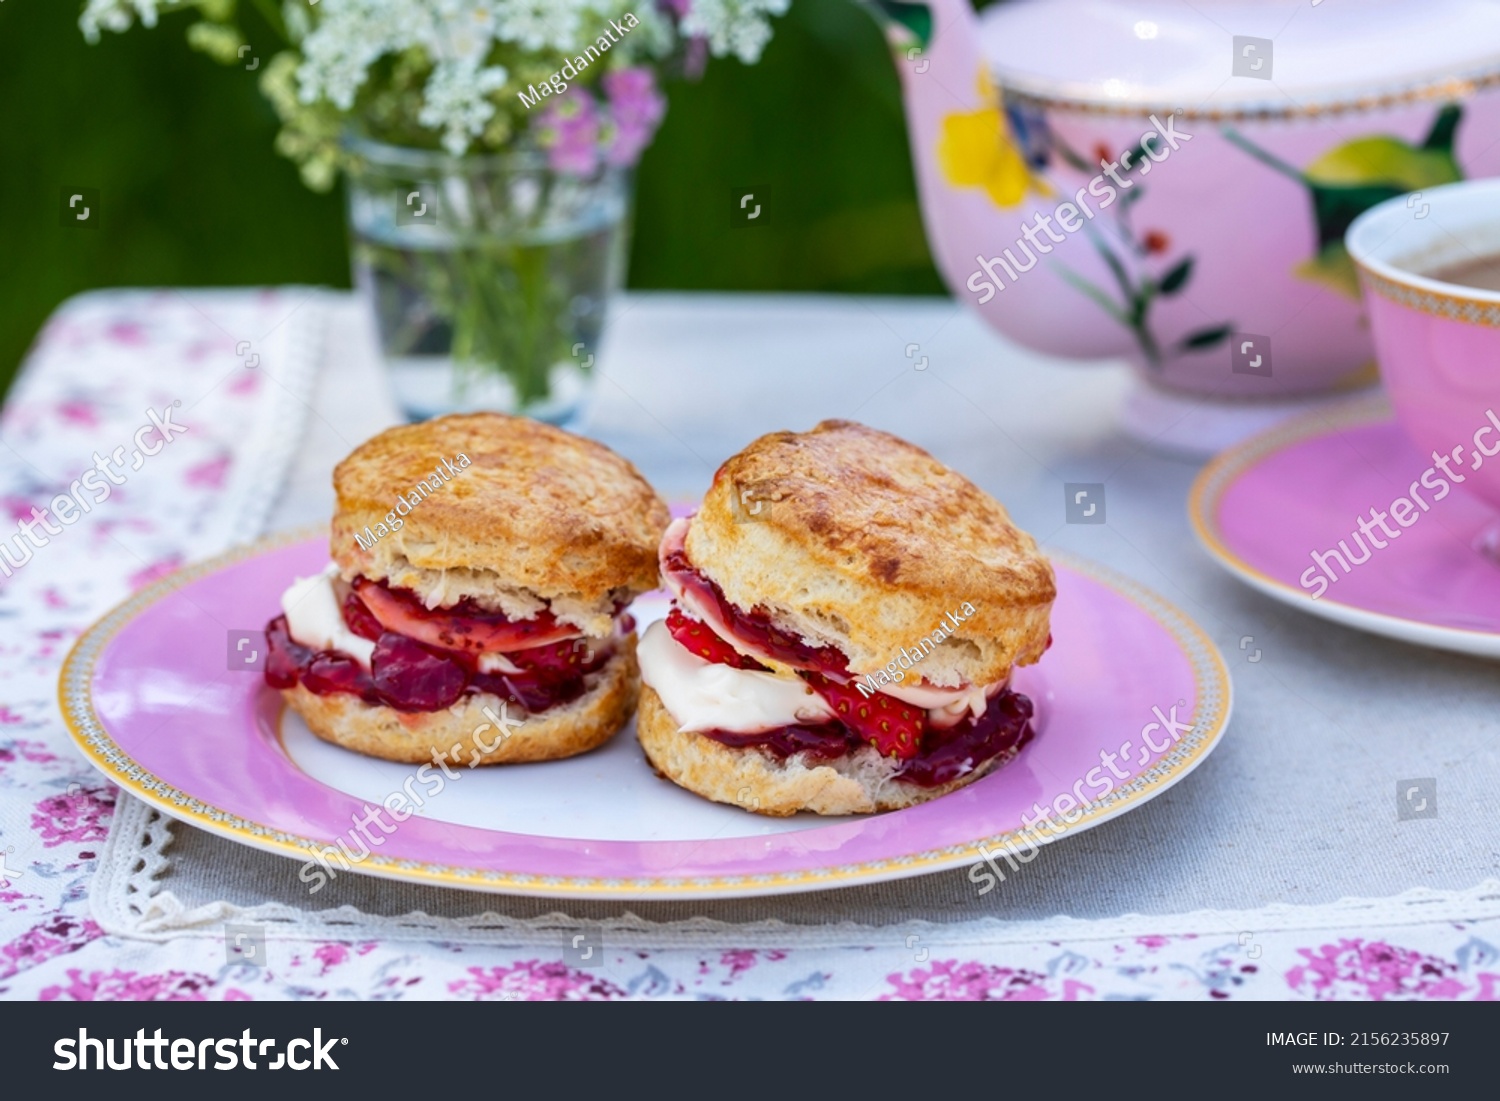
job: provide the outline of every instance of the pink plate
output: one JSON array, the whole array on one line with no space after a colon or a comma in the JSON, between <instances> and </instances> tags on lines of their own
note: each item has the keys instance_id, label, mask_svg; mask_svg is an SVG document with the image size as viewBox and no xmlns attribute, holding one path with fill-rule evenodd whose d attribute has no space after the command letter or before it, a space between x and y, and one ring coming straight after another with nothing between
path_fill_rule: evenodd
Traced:
<instances>
[{"instance_id":1,"label":"pink plate","mask_svg":"<svg viewBox=\"0 0 1500 1101\"><path fill-rule=\"evenodd\" d=\"M1493 510L1455 485L1438 501L1435 474L1425 490L1421 480L1434 464L1406 439L1384 401L1362 401L1331 413L1318 413L1278 427L1222 454L1202 471L1190 494L1190 515L1200 541L1218 563L1260 591L1302 610L1362 630L1419 644L1486 657L1500 657L1500 567L1475 549L1484 531L1496 520ZM1357 525L1375 507L1389 514L1393 501L1410 497L1413 484L1426 507L1402 511L1410 526L1386 523L1400 534L1390 539L1372 524L1379 546L1370 546ZM1319 576L1327 586L1315 599ZM1322 554L1326 572L1313 559ZM1345 569L1340 560L1358 559Z\"/></svg>"},{"instance_id":2,"label":"pink plate","mask_svg":"<svg viewBox=\"0 0 1500 1101\"><path fill-rule=\"evenodd\" d=\"M1205 758L1223 733L1230 710L1230 679L1216 648L1190 620L1157 597L1092 565L1058 560L1059 595L1053 619L1055 645L1039 665L1018 673L1017 686L1038 703L1038 736L1012 763L976 784L919 807L884 815L833 819L807 815L774 820L699 799L654 776L627 729L603 749L568 761L458 771L425 805L385 835L365 826L382 843L354 868L366 874L514 894L629 899L733 897L818 889L897 878L974 863L977 845L1012 846L1029 860L1022 819L1039 803L1053 821L1030 831L1038 842L1087 828L1141 804L1177 782ZM81 750L111 781L175 818L252 846L294 858L287 871L311 884L323 873L311 853L351 835L351 821L411 780L414 767L371 760L316 740L253 671L229 671L239 661L231 632L262 627L291 578L319 571L327 560L326 539L303 532L270 540L185 570L139 592L82 636L63 667L61 706ZM647 597L635 606L642 620L661 613L660 601Z\"/></svg>"}]
</instances>

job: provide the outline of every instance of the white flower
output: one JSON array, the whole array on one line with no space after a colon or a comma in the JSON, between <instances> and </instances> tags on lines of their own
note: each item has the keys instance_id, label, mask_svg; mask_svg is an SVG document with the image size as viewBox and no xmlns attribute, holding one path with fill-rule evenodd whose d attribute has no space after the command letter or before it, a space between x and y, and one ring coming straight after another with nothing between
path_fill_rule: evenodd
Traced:
<instances>
[{"instance_id":1,"label":"white flower","mask_svg":"<svg viewBox=\"0 0 1500 1101\"><path fill-rule=\"evenodd\" d=\"M714 56L723 56L732 53L746 64L754 64L772 34L767 16L785 14L790 0L694 0L690 9L680 25L684 35L705 37Z\"/></svg>"},{"instance_id":2,"label":"white flower","mask_svg":"<svg viewBox=\"0 0 1500 1101\"><path fill-rule=\"evenodd\" d=\"M98 43L101 29L119 33L126 31L132 24L134 18L138 17L143 26L150 28L156 26L158 0L89 0L79 20L80 29L89 43ZM169 7L172 0L167 0Z\"/></svg>"},{"instance_id":3,"label":"white flower","mask_svg":"<svg viewBox=\"0 0 1500 1101\"><path fill-rule=\"evenodd\" d=\"M500 23L497 38L517 43L527 50L539 51L550 48L570 52L579 46L581 15L595 6L587 0L495 0ZM592 41L592 36L586 36L586 41Z\"/></svg>"},{"instance_id":4,"label":"white flower","mask_svg":"<svg viewBox=\"0 0 1500 1101\"><path fill-rule=\"evenodd\" d=\"M318 25L302 42L303 62L298 72L300 98L309 104L323 97L344 111L352 107L355 96L367 78L369 67L400 40L407 29L403 15L409 18L416 10L411 5L403 8L383 0L322 0Z\"/></svg>"},{"instance_id":5,"label":"white flower","mask_svg":"<svg viewBox=\"0 0 1500 1101\"><path fill-rule=\"evenodd\" d=\"M455 61L478 65L482 63L492 47L497 26L496 3L492 0L433 0L433 14L435 18L429 49L436 61Z\"/></svg>"},{"instance_id":6,"label":"white flower","mask_svg":"<svg viewBox=\"0 0 1500 1101\"><path fill-rule=\"evenodd\" d=\"M478 136L495 113L495 106L485 96L506 84L507 74L503 67L495 66L480 69L461 61L443 61L436 66L425 87L423 105L417 118L423 125L443 130L443 147L456 156L466 152L473 138Z\"/></svg>"}]
</instances>

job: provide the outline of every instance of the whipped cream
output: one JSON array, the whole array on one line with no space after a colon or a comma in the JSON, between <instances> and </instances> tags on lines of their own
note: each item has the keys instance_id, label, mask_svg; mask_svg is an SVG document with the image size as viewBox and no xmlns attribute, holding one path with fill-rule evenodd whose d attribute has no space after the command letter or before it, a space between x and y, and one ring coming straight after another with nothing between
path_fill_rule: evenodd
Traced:
<instances>
[{"instance_id":1,"label":"whipped cream","mask_svg":"<svg viewBox=\"0 0 1500 1101\"><path fill-rule=\"evenodd\" d=\"M925 685L881 684L878 692L926 710L932 723L942 728L951 727L968 715L977 719L984 714L990 699L1008 684L1008 680L986 685L952 688Z\"/></svg>"},{"instance_id":2,"label":"whipped cream","mask_svg":"<svg viewBox=\"0 0 1500 1101\"><path fill-rule=\"evenodd\" d=\"M673 639L664 622L651 623L640 639L638 654L642 680L658 693L666 709L682 730L693 732L721 730L737 733L756 733L784 726L827 722L837 717L828 703L801 679L707 662L687 650Z\"/></svg>"},{"instance_id":3,"label":"whipped cream","mask_svg":"<svg viewBox=\"0 0 1500 1101\"><path fill-rule=\"evenodd\" d=\"M297 579L281 597L281 607L287 618L288 632L293 640L312 650L334 650L350 655L369 671L375 644L353 633L345 623L342 612L342 601L347 588L340 579L338 567L331 563L324 571L311 577Z\"/></svg>"},{"instance_id":4,"label":"whipped cream","mask_svg":"<svg viewBox=\"0 0 1500 1101\"><path fill-rule=\"evenodd\" d=\"M496 652L483 652L477 658L477 668L481 673L490 674L504 674L513 675L523 672L504 653Z\"/></svg>"}]
</instances>

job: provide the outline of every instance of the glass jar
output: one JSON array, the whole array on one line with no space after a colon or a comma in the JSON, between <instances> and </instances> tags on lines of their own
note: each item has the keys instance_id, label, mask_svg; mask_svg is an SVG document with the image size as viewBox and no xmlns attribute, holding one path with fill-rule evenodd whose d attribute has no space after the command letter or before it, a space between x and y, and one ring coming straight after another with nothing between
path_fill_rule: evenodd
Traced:
<instances>
[{"instance_id":1,"label":"glass jar","mask_svg":"<svg viewBox=\"0 0 1500 1101\"><path fill-rule=\"evenodd\" d=\"M566 427L577 427L592 389L593 367L609 300L620 286L628 241L631 171L604 165L586 177L553 171L542 153L463 156L390 145L352 136L346 143L355 161L348 174L348 204L355 285L372 310L396 399L414 421L450 412L498 411L525 415Z\"/></svg>"}]
</instances>

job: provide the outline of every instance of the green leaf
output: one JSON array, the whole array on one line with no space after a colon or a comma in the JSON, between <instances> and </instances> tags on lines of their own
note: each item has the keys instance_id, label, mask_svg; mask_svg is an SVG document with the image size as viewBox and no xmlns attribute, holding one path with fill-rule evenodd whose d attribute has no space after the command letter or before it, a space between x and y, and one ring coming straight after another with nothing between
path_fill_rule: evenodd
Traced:
<instances>
[{"instance_id":1,"label":"green leaf","mask_svg":"<svg viewBox=\"0 0 1500 1101\"><path fill-rule=\"evenodd\" d=\"M1451 152L1453 147L1457 128L1463 113L1461 106L1457 104L1448 104L1437 115L1429 132L1421 147L1428 150L1441 150Z\"/></svg>"},{"instance_id":2,"label":"green leaf","mask_svg":"<svg viewBox=\"0 0 1500 1101\"><path fill-rule=\"evenodd\" d=\"M1172 295L1182 288L1188 281L1192 271L1194 261L1192 256L1188 256L1166 273L1160 281L1159 288L1162 295Z\"/></svg>"},{"instance_id":3,"label":"green leaf","mask_svg":"<svg viewBox=\"0 0 1500 1101\"><path fill-rule=\"evenodd\" d=\"M1304 172L1306 179L1314 185L1356 187L1377 184L1399 185L1405 191L1456 181L1459 177L1451 152L1445 149L1419 149L1396 137L1378 135L1353 140L1328 151L1308 165Z\"/></svg>"},{"instance_id":4,"label":"green leaf","mask_svg":"<svg viewBox=\"0 0 1500 1101\"><path fill-rule=\"evenodd\" d=\"M1203 329L1191 334L1180 342L1178 346L1179 351L1201 350L1212 347L1228 338L1233 331L1233 326L1230 322L1221 325Z\"/></svg>"}]
</instances>

